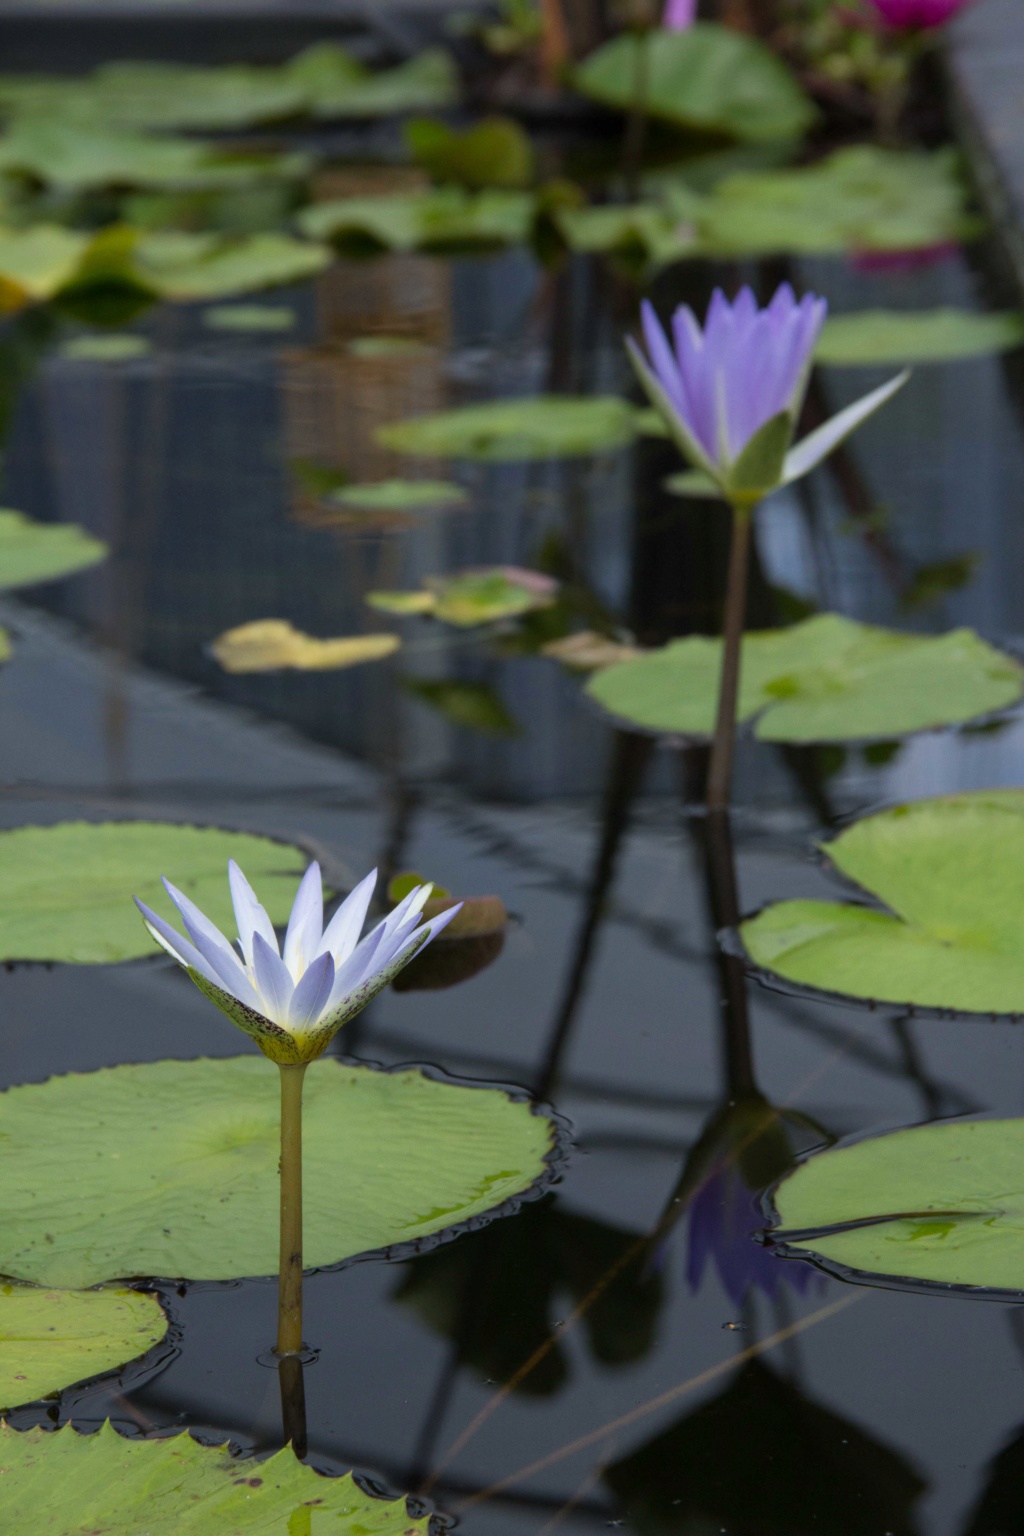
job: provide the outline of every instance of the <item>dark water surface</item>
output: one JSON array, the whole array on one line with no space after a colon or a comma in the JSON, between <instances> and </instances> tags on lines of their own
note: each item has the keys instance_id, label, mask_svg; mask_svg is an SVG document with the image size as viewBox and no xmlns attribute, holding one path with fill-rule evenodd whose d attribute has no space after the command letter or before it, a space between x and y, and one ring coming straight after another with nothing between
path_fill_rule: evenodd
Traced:
<instances>
[{"instance_id":1,"label":"dark water surface","mask_svg":"<svg viewBox=\"0 0 1024 1536\"><path fill-rule=\"evenodd\" d=\"M12 322L0 360L14 403L5 457L4 501L38 517L81 521L113 543L114 559L86 576L0 610L17 648L0 676L3 823L121 815L194 819L313 840L342 887L372 865L420 871L461 894L499 894L515 917L498 960L458 988L382 995L337 1043L360 1061L430 1063L454 1075L540 1090L572 1124L573 1153L556 1190L518 1215L401 1265L367 1261L307 1279L307 1336L321 1354L305 1373L311 1461L324 1468L358 1467L397 1490L421 1489L479 1536L624 1529L649 1536L1008 1536L1024 1525L1024 1311L1012 1303L857 1286L761 1249L746 1235L761 1223L752 1198L723 1176L677 1223L665 1218L698 1138L774 1105L794 1154L827 1140L957 1115L1024 1113L1024 1035L1013 1024L921 1019L812 1000L748 983L746 1005L716 946L700 819L686 804L701 767L690 754L616 733L582 701L579 681L541 655L504 656L478 636L413 623L397 659L341 674L225 677L203 648L227 626L275 615L322 636L392 627L362 605L363 592L474 564L548 562L589 604L651 642L715 624L726 544L720 509L672 500L658 482L676 466L663 444L571 463L454 467L472 502L404 528L330 527L288 466L301 458L342 465L358 480L416 471L372 444L374 426L452 402L540 390L612 392L629 388L620 343L635 297L603 268L580 261L554 278L522 254L480 260L389 259L331 270L313 287L271 299L296 311L284 336L214 334L194 308L160 309L138 322L152 353L117 365L72 361L34 319ZM820 472L805 501L782 495L760 513L756 622L786 617L777 590L858 618L937 630L966 622L994 641L1023 641L1024 457L1009 359L926 369L856 440L841 473ZM814 840L849 813L904 798L1021 782L1024 719L996 729L926 734L891 754L791 752L745 742L740 756L735 833L741 908L837 888L813 855ZM168 1299L179 1332L138 1368L64 1395L58 1413L84 1428L109 1416L127 1433L179 1426L262 1450L282 1441L277 1377L256 1360L272 1341L274 1284L194 1285ZM115 967L19 967L3 975L5 1085L122 1061L237 1054L249 1046L173 968L158 961ZM971 302L977 281L956 258L913 273L868 274L823 261L801 271L841 309ZM402 677L487 684L520 725L507 740L455 726L404 688ZM900 607L944 563L976 551L974 576L927 606ZM385 332L419 340L416 356L365 358L351 340ZM705 300L708 277L695 268L659 281L659 298ZM833 406L876 382L872 372L826 374ZM539 1361L512 1392L500 1389L536 1351ZM776 1150L764 1158L764 1183L784 1171ZM17 1424L47 1420L43 1406L16 1414Z\"/></svg>"}]
</instances>

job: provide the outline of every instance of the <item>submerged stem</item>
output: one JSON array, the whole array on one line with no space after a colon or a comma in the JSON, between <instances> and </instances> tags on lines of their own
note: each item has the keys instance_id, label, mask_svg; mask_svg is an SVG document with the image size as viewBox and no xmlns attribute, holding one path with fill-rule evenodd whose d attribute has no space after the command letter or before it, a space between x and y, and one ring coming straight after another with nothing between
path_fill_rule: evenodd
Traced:
<instances>
[{"instance_id":1,"label":"submerged stem","mask_svg":"<svg viewBox=\"0 0 1024 1536\"><path fill-rule=\"evenodd\" d=\"M724 647L715 730L709 766L707 786L707 805L710 810L726 810L731 798L733 755L740 673L741 650L745 613L750 540L753 511L750 505L738 504L733 506L732 537L723 626Z\"/></svg>"},{"instance_id":2,"label":"submerged stem","mask_svg":"<svg viewBox=\"0 0 1024 1536\"><path fill-rule=\"evenodd\" d=\"M280 1228L279 1312L276 1349L279 1356L298 1355L303 1349L302 1328L302 1094L306 1063L294 1065L279 1064L281 1085Z\"/></svg>"}]
</instances>

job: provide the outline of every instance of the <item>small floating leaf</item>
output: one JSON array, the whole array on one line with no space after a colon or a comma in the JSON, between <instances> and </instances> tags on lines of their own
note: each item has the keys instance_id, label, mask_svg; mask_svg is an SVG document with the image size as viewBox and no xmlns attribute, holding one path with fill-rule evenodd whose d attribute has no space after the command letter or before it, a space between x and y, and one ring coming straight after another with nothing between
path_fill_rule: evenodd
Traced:
<instances>
[{"instance_id":1,"label":"small floating leaf","mask_svg":"<svg viewBox=\"0 0 1024 1536\"><path fill-rule=\"evenodd\" d=\"M986 313L943 308L929 311L866 310L853 314L831 316L826 322L815 353L817 362L844 366L916 364L980 357L1016 348L1024 342L1024 312Z\"/></svg>"},{"instance_id":2,"label":"small floating leaf","mask_svg":"<svg viewBox=\"0 0 1024 1536\"><path fill-rule=\"evenodd\" d=\"M46 1533L102 1532L107 1536L236 1536L305 1536L320 1529L341 1536L427 1536L428 1517L409 1514L404 1500L383 1501L363 1491L349 1474L335 1478L323 1477L301 1463L288 1446L267 1460L239 1460L228 1448L199 1445L188 1433L152 1440L126 1439L107 1422L96 1434L80 1435L70 1423L52 1433L38 1428L22 1432L0 1424L0 1518L6 1536L41 1536Z\"/></svg>"},{"instance_id":3,"label":"small floating leaf","mask_svg":"<svg viewBox=\"0 0 1024 1536\"><path fill-rule=\"evenodd\" d=\"M133 360L148 355L152 350L152 344L147 337L134 333L96 333L73 337L63 343L60 349L61 356L72 360L104 363Z\"/></svg>"},{"instance_id":4,"label":"small floating leaf","mask_svg":"<svg viewBox=\"0 0 1024 1536\"><path fill-rule=\"evenodd\" d=\"M413 158L435 181L456 183L471 188L495 187L517 189L528 186L533 178L534 162L533 146L527 132L512 118L497 116L483 118L464 130L454 129L439 119L416 118L405 126L405 139Z\"/></svg>"},{"instance_id":5,"label":"small floating leaf","mask_svg":"<svg viewBox=\"0 0 1024 1536\"><path fill-rule=\"evenodd\" d=\"M428 577L424 579L425 592L369 592L366 597L367 603L380 610L406 614L430 614L442 621L458 627L469 627L515 617L550 606L555 599L559 583L542 573L518 567L494 567L467 571L444 577Z\"/></svg>"},{"instance_id":6,"label":"small floating leaf","mask_svg":"<svg viewBox=\"0 0 1024 1536\"><path fill-rule=\"evenodd\" d=\"M292 329L296 322L296 312L289 307L251 304L213 306L203 311L202 322L207 328L220 331L261 332L279 332Z\"/></svg>"},{"instance_id":7,"label":"small floating leaf","mask_svg":"<svg viewBox=\"0 0 1024 1536\"><path fill-rule=\"evenodd\" d=\"M815 1155L781 1183L774 1197L782 1230L772 1234L793 1248L869 1275L1024 1292L1024 1118L938 1124L907 1129ZM851 1230L825 1231L850 1224Z\"/></svg>"},{"instance_id":8,"label":"small floating leaf","mask_svg":"<svg viewBox=\"0 0 1024 1536\"><path fill-rule=\"evenodd\" d=\"M387 898L395 906L414 890L427 882L424 877L415 872L407 871L395 875L389 882L387 889ZM432 899L449 896L450 892L436 883L432 883Z\"/></svg>"},{"instance_id":9,"label":"small floating leaf","mask_svg":"<svg viewBox=\"0 0 1024 1536\"><path fill-rule=\"evenodd\" d=\"M135 250L134 271L138 278L164 298L185 301L213 298L304 280L324 270L333 260L328 248L275 232L236 236L168 231L147 233L141 237Z\"/></svg>"},{"instance_id":10,"label":"small floating leaf","mask_svg":"<svg viewBox=\"0 0 1024 1536\"><path fill-rule=\"evenodd\" d=\"M738 720L757 718L755 734L763 740L800 742L888 738L967 720L1014 703L1024 691L1024 671L1013 659L987 645L972 631L963 628L938 637L911 635L864 625L835 614L821 614L784 629L749 633L744 637ZM721 640L695 635L597 673L587 685L587 693L615 717L649 730L697 736L712 734L722 654Z\"/></svg>"},{"instance_id":11,"label":"small floating leaf","mask_svg":"<svg viewBox=\"0 0 1024 1536\"><path fill-rule=\"evenodd\" d=\"M109 963L151 955L154 949L131 899L136 894L170 921L176 916L159 880L165 874L225 931L236 932L226 877L228 858L236 858L258 889L273 922L287 921L296 883L309 860L298 849L271 839L222 829L142 821L90 823L69 821L48 826L26 826L0 833L0 959Z\"/></svg>"},{"instance_id":12,"label":"small floating leaf","mask_svg":"<svg viewBox=\"0 0 1024 1536\"><path fill-rule=\"evenodd\" d=\"M469 499L462 487L454 483L443 481L393 479L372 483L361 483L346 485L329 493L330 500L343 506L372 511L391 511L402 512L422 510L433 507L465 505Z\"/></svg>"},{"instance_id":13,"label":"small floating leaf","mask_svg":"<svg viewBox=\"0 0 1024 1536\"><path fill-rule=\"evenodd\" d=\"M581 397L550 395L467 406L433 415L422 416L379 428L376 435L381 445L404 453L422 456L443 456L499 462L578 456L610 452L629 444L638 432L637 411L628 401L612 396Z\"/></svg>"},{"instance_id":14,"label":"small floating leaf","mask_svg":"<svg viewBox=\"0 0 1024 1536\"><path fill-rule=\"evenodd\" d=\"M643 654L642 650L592 631L582 631L545 643L541 648L541 653L557 660L570 669L582 671L595 671L623 661L635 659Z\"/></svg>"},{"instance_id":15,"label":"small floating leaf","mask_svg":"<svg viewBox=\"0 0 1024 1536\"><path fill-rule=\"evenodd\" d=\"M89 244L89 236L57 225L39 224L23 229L0 228L0 311L14 310L29 302L45 301L72 279Z\"/></svg>"},{"instance_id":16,"label":"small floating leaf","mask_svg":"<svg viewBox=\"0 0 1024 1536\"><path fill-rule=\"evenodd\" d=\"M433 591L372 591L367 593L365 599L368 605L384 612L405 616L433 614L437 600Z\"/></svg>"},{"instance_id":17,"label":"small floating leaf","mask_svg":"<svg viewBox=\"0 0 1024 1536\"><path fill-rule=\"evenodd\" d=\"M225 632L212 642L211 649L219 664L230 673L266 672L288 668L302 670L326 670L346 668L389 656L401 647L401 637L391 634L371 634L325 639L317 639L297 630L286 620L266 619L251 622Z\"/></svg>"},{"instance_id":18,"label":"small floating leaf","mask_svg":"<svg viewBox=\"0 0 1024 1536\"><path fill-rule=\"evenodd\" d=\"M5 1409L56 1393L77 1382L114 1369L143 1354L159 1342L167 1330L167 1321L156 1298L147 1294L126 1290L44 1290L34 1287L5 1284L0 1287L0 1409ZM0 1512L5 1506L0 1492Z\"/></svg>"},{"instance_id":19,"label":"small floating leaf","mask_svg":"<svg viewBox=\"0 0 1024 1536\"><path fill-rule=\"evenodd\" d=\"M12 589L58 579L89 567L105 559L108 553L107 546L75 524L35 522L17 511L0 509L0 591Z\"/></svg>"},{"instance_id":20,"label":"small floating leaf","mask_svg":"<svg viewBox=\"0 0 1024 1536\"><path fill-rule=\"evenodd\" d=\"M753 961L793 982L865 999L988 1014L1024 1014L1024 790L983 791L917 802L862 819L825 846L834 867L885 906L794 899L774 904L740 926L743 941Z\"/></svg>"},{"instance_id":21,"label":"small floating leaf","mask_svg":"<svg viewBox=\"0 0 1024 1536\"><path fill-rule=\"evenodd\" d=\"M352 196L313 204L300 212L296 222L302 233L314 240L328 239L347 244L368 243L375 248L403 251L504 246L527 241L533 225L535 205L531 194L490 188L476 193L454 185L419 191L381 195Z\"/></svg>"},{"instance_id":22,"label":"small floating leaf","mask_svg":"<svg viewBox=\"0 0 1024 1536\"><path fill-rule=\"evenodd\" d=\"M722 132L741 140L798 139L818 115L789 70L773 52L752 37L711 23L699 23L682 32L659 30L642 35L626 31L594 52L574 71L573 82L580 92L619 110L630 111L636 97L638 78L645 81L644 106L648 114L692 128Z\"/></svg>"},{"instance_id":23,"label":"small floating leaf","mask_svg":"<svg viewBox=\"0 0 1024 1536\"><path fill-rule=\"evenodd\" d=\"M277 1165L279 1154L279 1087L276 1073L256 1054L239 1058L122 1066L12 1088L0 1096L0 1139L4 1148L5 1216L0 1242L0 1272L41 1284L82 1287L115 1277L150 1276L225 1279L276 1273L278 1259ZM502 1092L436 1081L415 1070L385 1072L325 1058L309 1066L304 1097L305 1263L315 1268L428 1236L490 1212L546 1176L552 1144L551 1122Z\"/></svg>"}]
</instances>

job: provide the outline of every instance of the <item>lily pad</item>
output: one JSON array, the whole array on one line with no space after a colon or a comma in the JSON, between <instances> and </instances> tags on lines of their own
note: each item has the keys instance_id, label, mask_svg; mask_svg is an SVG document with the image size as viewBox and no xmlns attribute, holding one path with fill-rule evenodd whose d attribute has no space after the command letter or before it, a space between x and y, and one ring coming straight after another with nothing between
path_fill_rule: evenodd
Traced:
<instances>
[{"instance_id":1,"label":"lily pad","mask_svg":"<svg viewBox=\"0 0 1024 1536\"><path fill-rule=\"evenodd\" d=\"M203 311L202 322L207 328L219 331L242 332L282 332L294 328L297 317L293 309L280 305L234 304L213 306Z\"/></svg>"},{"instance_id":2,"label":"lily pad","mask_svg":"<svg viewBox=\"0 0 1024 1536\"><path fill-rule=\"evenodd\" d=\"M522 728L493 687L485 683L452 678L438 679L406 677L401 685L407 692L457 726L475 731L487 737L512 738L522 735Z\"/></svg>"},{"instance_id":3,"label":"lily pad","mask_svg":"<svg viewBox=\"0 0 1024 1536\"><path fill-rule=\"evenodd\" d=\"M301 155L274 155L234 152L201 141L143 134L98 123L79 122L58 112L16 118L0 138L0 171L21 173L58 190L73 192L111 186L170 188L230 187L271 177L288 178L303 174L308 164Z\"/></svg>"},{"instance_id":4,"label":"lily pad","mask_svg":"<svg viewBox=\"0 0 1024 1536\"><path fill-rule=\"evenodd\" d=\"M17 511L0 509L0 591L15 589L65 577L96 564L107 557L108 547L75 524L35 522Z\"/></svg>"},{"instance_id":5,"label":"lily pad","mask_svg":"<svg viewBox=\"0 0 1024 1536\"><path fill-rule=\"evenodd\" d=\"M88 235L59 226L44 223L22 229L0 228L0 311L17 309L30 302L45 301L72 279L90 242Z\"/></svg>"},{"instance_id":6,"label":"lily pad","mask_svg":"<svg viewBox=\"0 0 1024 1536\"><path fill-rule=\"evenodd\" d=\"M972 792L901 806L861 820L825 847L833 865L885 907L818 901L784 901L769 907L740 927L743 941L754 962L794 982L864 999L987 1014L1024 1014L1024 790Z\"/></svg>"},{"instance_id":7,"label":"lily pad","mask_svg":"<svg viewBox=\"0 0 1024 1536\"><path fill-rule=\"evenodd\" d=\"M815 1155L781 1183L774 1197L781 1226L772 1236L797 1252L809 1253L866 1275L1024 1292L1024 1118L936 1124L904 1130Z\"/></svg>"},{"instance_id":8,"label":"lily pad","mask_svg":"<svg viewBox=\"0 0 1024 1536\"><path fill-rule=\"evenodd\" d=\"M110 1278L138 1276L219 1280L276 1273L278 1259L279 1083L261 1056L129 1065L12 1088L0 1097L0 1127L8 1192L0 1251L0 1272L38 1284L84 1287ZM490 1212L531 1189L549 1174L552 1122L503 1093L434 1080L415 1070L386 1072L325 1058L309 1066L304 1095L305 1261L312 1268L415 1242Z\"/></svg>"},{"instance_id":9,"label":"lily pad","mask_svg":"<svg viewBox=\"0 0 1024 1536\"><path fill-rule=\"evenodd\" d=\"M817 362L845 366L942 362L990 355L1019 347L1024 341L1024 312L980 313L948 307L929 311L906 312L870 309L853 314L832 316L826 321L815 354Z\"/></svg>"},{"instance_id":10,"label":"lily pad","mask_svg":"<svg viewBox=\"0 0 1024 1536\"><path fill-rule=\"evenodd\" d=\"M381 195L352 196L313 204L300 212L296 221L301 233L314 240L328 239L343 244L368 244L374 248L404 252L499 246L524 243L530 236L534 217L534 198L528 193L495 189L474 192L452 185L419 191Z\"/></svg>"},{"instance_id":11,"label":"lily pad","mask_svg":"<svg viewBox=\"0 0 1024 1536\"><path fill-rule=\"evenodd\" d=\"M864 625L835 614L818 614L788 628L746 634L743 640L738 720L756 719L755 734L762 740L796 742L885 739L963 721L1008 706L1024 693L1024 670L1014 660L986 644L972 631L962 628L938 637L911 635ZM693 636L598 672L587 684L587 693L615 717L647 730L703 737L713 732L722 654L721 639Z\"/></svg>"},{"instance_id":12,"label":"lily pad","mask_svg":"<svg viewBox=\"0 0 1024 1536\"><path fill-rule=\"evenodd\" d=\"M592 53L573 73L573 83L581 93L617 109L629 112L636 100L638 79L644 83L643 102L649 114L693 129L720 132L745 141L800 138L816 119L816 110L786 66L768 48L750 36L710 23L699 23L682 32L662 30L642 36L627 31Z\"/></svg>"},{"instance_id":13,"label":"lily pad","mask_svg":"<svg viewBox=\"0 0 1024 1536\"><path fill-rule=\"evenodd\" d=\"M140 239L135 249L133 269L138 278L162 297L182 301L209 299L307 280L329 266L334 258L327 247L274 232L237 236L166 231L148 233Z\"/></svg>"},{"instance_id":14,"label":"lily pad","mask_svg":"<svg viewBox=\"0 0 1024 1536\"><path fill-rule=\"evenodd\" d=\"M955 150L921 151L890 151L867 145L844 149L808 167L734 174L722 180L696 211L692 191L684 186L680 215L693 220L697 235L695 254L750 255L791 252L810 254L849 251L908 251L971 238L980 232L984 223L968 211L968 194L962 160Z\"/></svg>"},{"instance_id":15,"label":"lily pad","mask_svg":"<svg viewBox=\"0 0 1024 1536\"><path fill-rule=\"evenodd\" d=\"M456 105L459 95L458 77L452 57L442 48L430 48L390 69L374 71L329 41L307 49L287 66L290 77L300 83L309 110L318 118L374 117L414 111L425 111Z\"/></svg>"},{"instance_id":16,"label":"lily pad","mask_svg":"<svg viewBox=\"0 0 1024 1536\"><path fill-rule=\"evenodd\" d=\"M107 1421L97 1434L81 1435L69 1424L54 1432L37 1429L21 1432L0 1424L0 1515L6 1536L79 1536L98 1531L110 1536L238 1536L307 1536L321 1529L342 1536L427 1536L429 1516L411 1516L403 1500L383 1501L363 1491L350 1474L335 1478L322 1477L297 1459L289 1446L265 1461L239 1460L227 1447L200 1446L188 1433L152 1440L126 1439Z\"/></svg>"},{"instance_id":17,"label":"lily pad","mask_svg":"<svg viewBox=\"0 0 1024 1536\"><path fill-rule=\"evenodd\" d=\"M148 338L139 334L129 333L96 333L72 337L62 344L60 352L63 357L76 361L107 363L133 360L149 355L152 350L152 344Z\"/></svg>"},{"instance_id":18,"label":"lily pad","mask_svg":"<svg viewBox=\"0 0 1024 1536\"><path fill-rule=\"evenodd\" d=\"M559 583L542 573L515 567L491 567L457 573L450 576L424 578L424 592L368 592L366 602L377 609L404 614L426 614L458 627L469 627L515 617L550 606L555 599Z\"/></svg>"},{"instance_id":19,"label":"lily pad","mask_svg":"<svg viewBox=\"0 0 1024 1536\"><path fill-rule=\"evenodd\" d=\"M290 668L304 671L341 669L384 658L394 653L401 645L401 637L391 634L370 634L318 640L297 630L286 620L268 619L252 622L225 632L212 642L211 649L219 664L230 673L266 672Z\"/></svg>"},{"instance_id":20,"label":"lily pad","mask_svg":"<svg viewBox=\"0 0 1024 1536\"><path fill-rule=\"evenodd\" d=\"M464 130L454 129L440 119L416 119L406 124L405 139L413 158L436 181L453 183L472 188L497 187L516 189L528 186L533 178L534 166L533 146L527 132L512 118L493 116L484 118Z\"/></svg>"},{"instance_id":21,"label":"lily pad","mask_svg":"<svg viewBox=\"0 0 1024 1536\"><path fill-rule=\"evenodd\" d=\"M410 455L464 458L492 462L509 462L589 455L614 451L631 443L639 430L636 410L628 401L612 396L543 395L520 399L501 400L418 417L377 429L376 438L381 445Z\"/></svg>"},{"instance_id":22,"label":"lily pad","mask_svg":"<svg viewBox=\"0 0 1024 1536\"><path fill-rule=\"evenodd\" d=\"M0 1340L3 1354L0 1363L0 1407L5 1409L54 1394L75 1383L115 1369L156 1345L167 1331L167 1320L155 1297L135 1291L106 1289L90 1291L50 1290L4 1284L0 1286Z\"/></svg>"},{"instance_id":23,"label":"lily pad","mask_svg":"<svg viewBox=\"0 0 1024 1536\"><path fill-rule=\"evenodd\" d=\"M159 881L162 874L174 882L217 924L234 932L227 878L227 860L235 858L253 882L274 923L287 921L297 881L309 860L296 848L251 834L162 822L127 821L123 822L65 822L47 826L27 826L0 832L0 960L42 960L84 963L109 963L151 955L153 948L131 899L136 894L171 921L175 915Z\"/></svg>"},{"instance_id":24,"label":"lily pad","mask_svg":"<svg viewBox=\"0 0 1024 1536\"><path fill-rule=\"evenodd\" d=\"M378 482L350 484L334 490L328 495L331 501L350 508L377 511L409 512L444 506L463 506L470 500L462 487L454 483L443 481L392 479Z\"/></svg>"}]
</instances>

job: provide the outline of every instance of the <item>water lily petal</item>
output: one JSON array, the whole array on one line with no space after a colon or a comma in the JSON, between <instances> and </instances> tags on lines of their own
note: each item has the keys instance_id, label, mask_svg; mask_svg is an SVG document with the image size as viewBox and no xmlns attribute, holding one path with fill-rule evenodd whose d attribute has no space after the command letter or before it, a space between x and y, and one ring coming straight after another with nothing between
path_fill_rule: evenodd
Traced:
<instances>
[{"instance_id":1,"label":"water lily petal","mask_svg":"<svg viewBox=\"0 0 1024 1536\"><path fill-rule=\"evenodd\" d=\"M220 985L217 974L197 949L136 896L132 898L143 917L146 926L151 935L164 950L183 967L195 969L213 984Z\"/></svg>"},{"instance_id":2,"label":"water lily petal","mask_svg":"<svg viewBox=\"0 0 1024 1536\"><path fill-rule=\"evenodd\" d=\"M238 930L239 942L247 964L253 966L253 935L259 933L275 954L279 953L276 933L269 917L243 873L234 860L230 860L228 867L229 883Z\"/></svg>"},{"instance_id":3,"label":"water lily petal","mask_svg":"<svg viewBox=\"0 0 1024 1536\"><path fill-rule=\"evenodd\" d=\"M378 872L375 868L347 896L334 914L327 926L319 943L318 953L330 951L337 967L349 959L356 946L376 884Z\"/></svg>"},{"instance_id":4,"label":"water lily petal","mask_svg":"<svg viewBox=\"0 0 1024 1536\"><path fill-rule=\"evenodd\" d=\"M254 932L252 941L253 951L253 971L257 989L262 1000L264 1013L275 1023L286 1027L289 1018L292 995L295 989L291 974L276 950L271 948L260 932Z\"/></svg>"},{"instance_id":5,"label":"water lily petal","mask_svg":"<svg viewBox=\"0 0 1024 1536\"><path fill-rule=\"evenodd\" d=\"M187 932L193 943L231 992L250 1003L250 995L255 999L250 982L236 952L221 932L190 899L164 878L163 885L180 913Z\"/></svg>"},{"instance_id":6,"label":"water lily petal","mask_svg":"<svg viewBox=\"0 0 1024 1536\"><path fill-rule=\"evenodd\" d=\"M284 945L283 959L293 977L297 982L319 950L323 928L323 902L321 873L319 863L314 860L307 869L299 886L289 919Z\"/></svg>"},{"instance_id":7,"label":"water lily petal","mask_svg":"<svg viewBox=\"0 0 1024 1536\"><path fill-rule=\"evenodd\" d=\"M335 968L333 958L327 951L312 961L296 986L291 999L289 1011L289 1027L300 1033L317 1022L329 1001L335 977Z\"/></svg>"}]
</instances>

